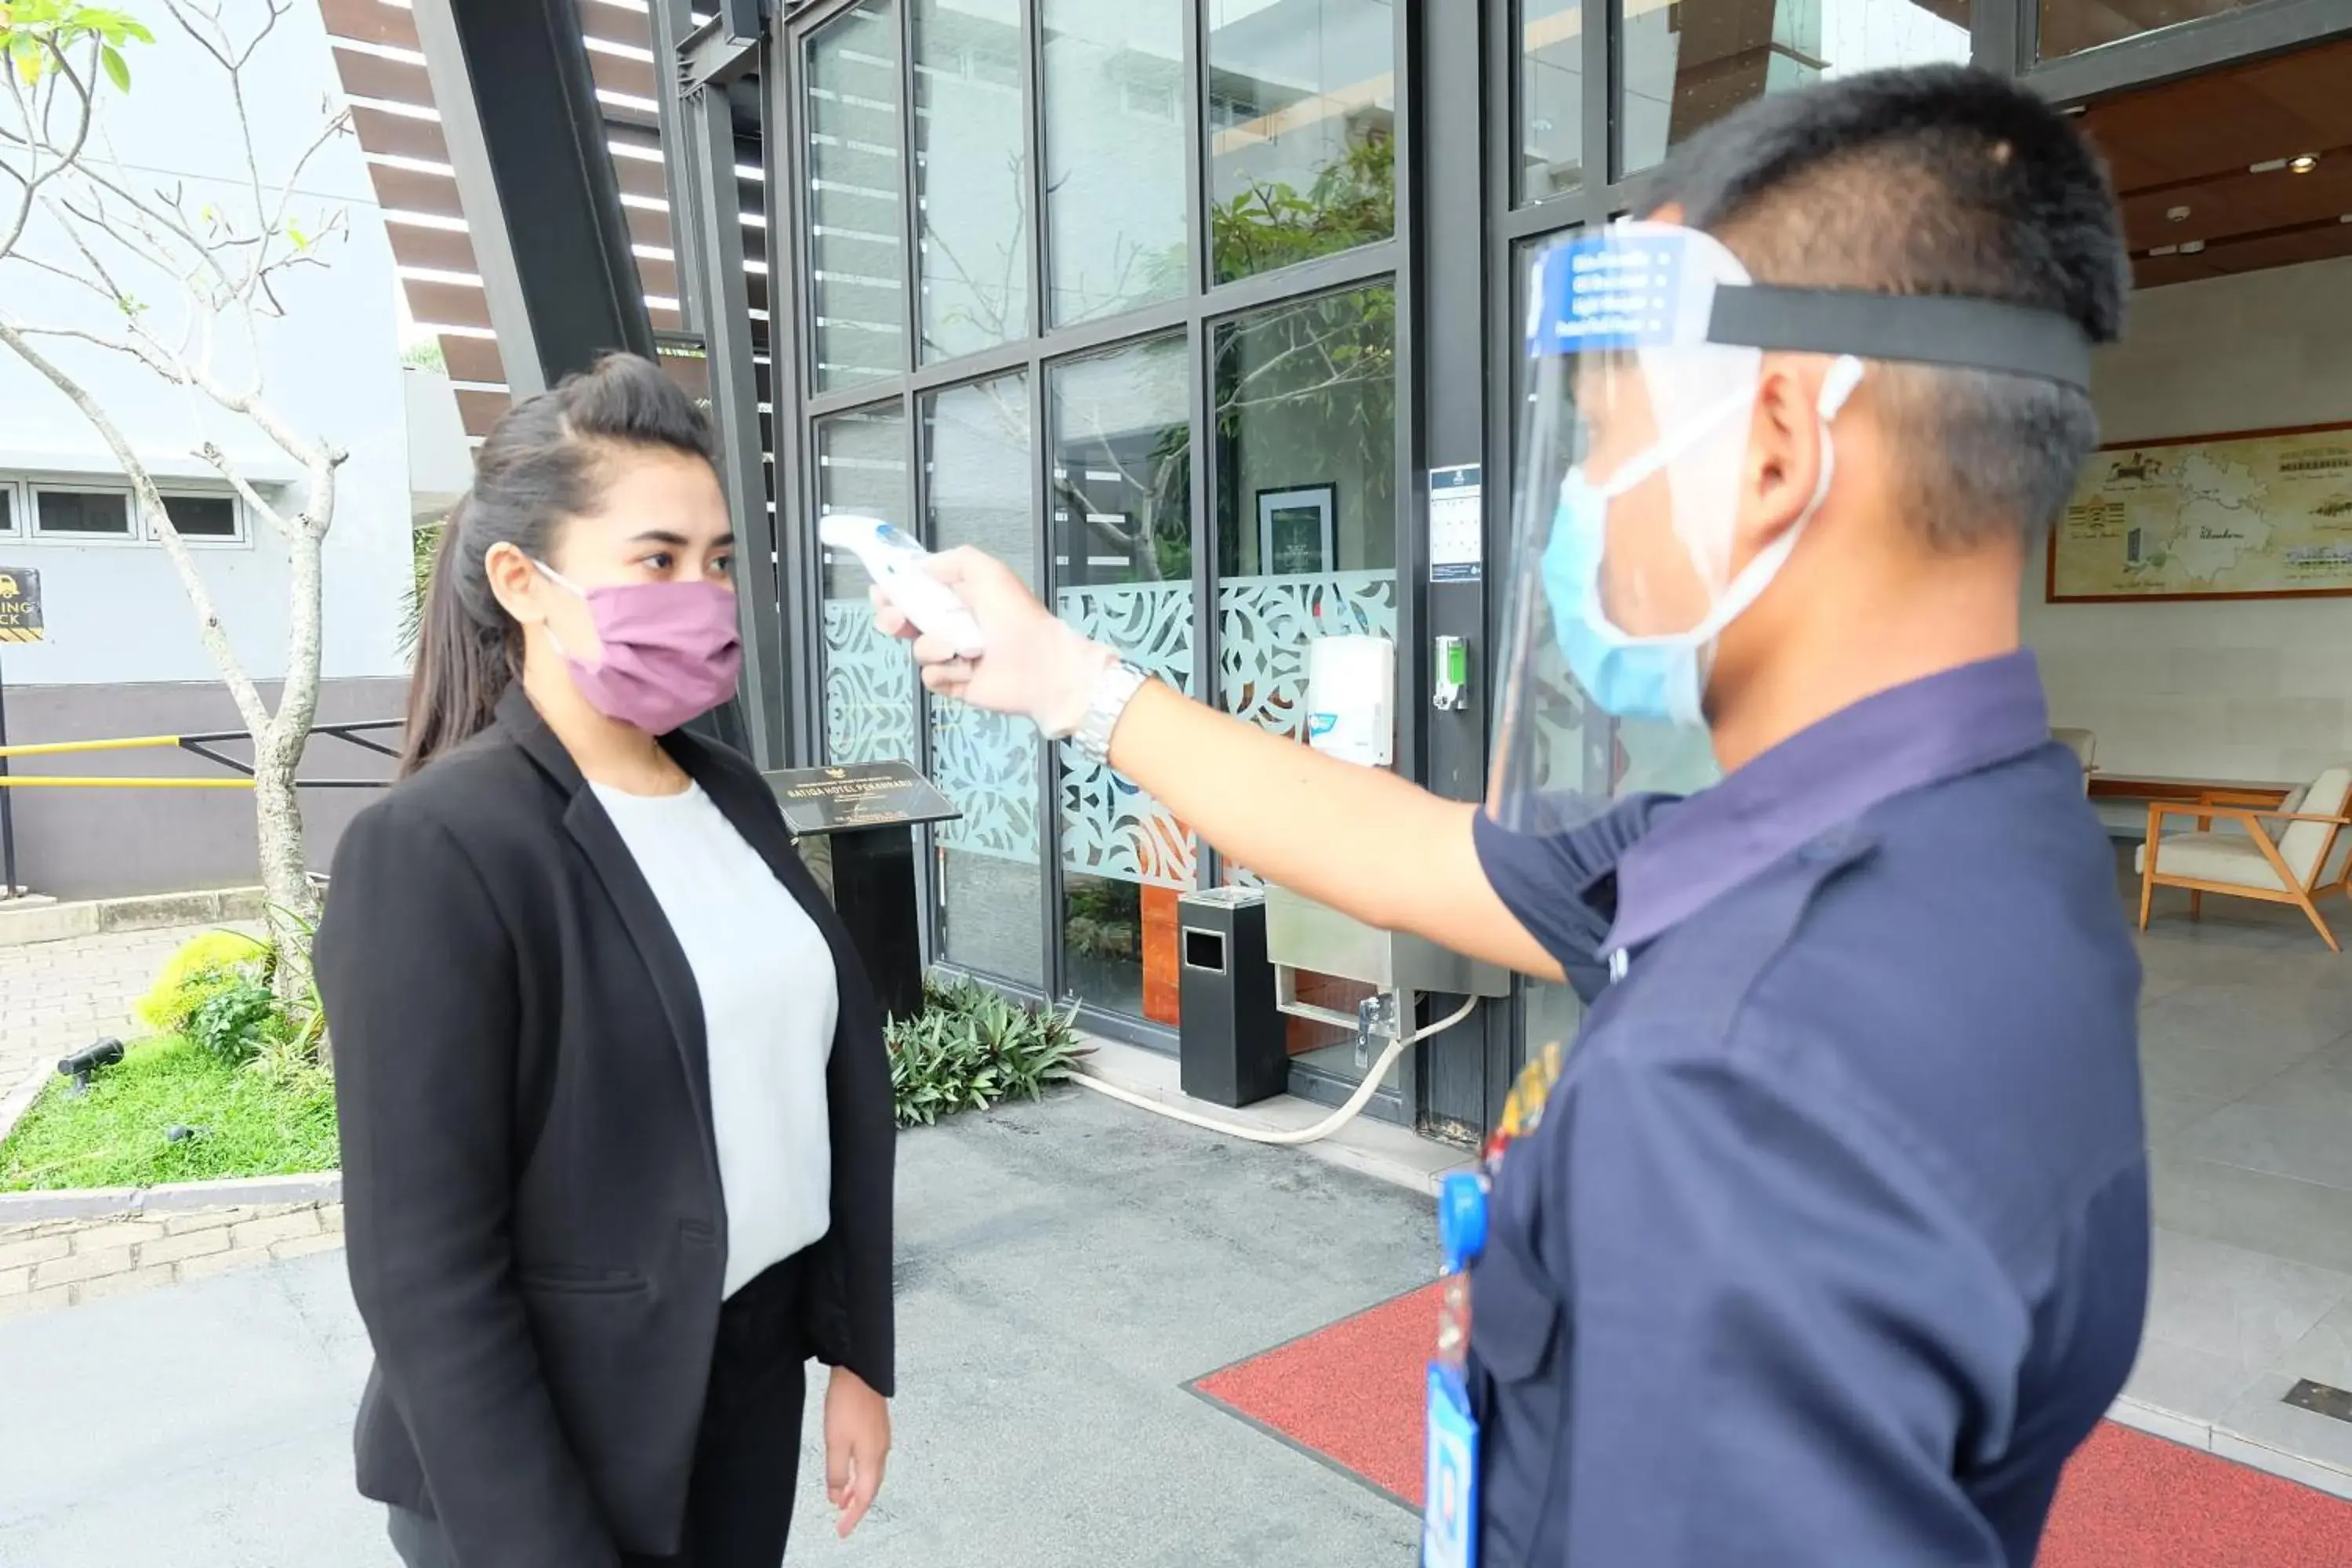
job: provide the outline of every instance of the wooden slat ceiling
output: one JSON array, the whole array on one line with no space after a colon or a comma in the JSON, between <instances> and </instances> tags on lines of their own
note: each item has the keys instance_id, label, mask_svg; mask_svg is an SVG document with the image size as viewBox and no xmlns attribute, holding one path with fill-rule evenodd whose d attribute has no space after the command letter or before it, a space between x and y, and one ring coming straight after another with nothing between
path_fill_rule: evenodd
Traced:
<instances>
[{"instance_id":1,"label":"wooden slat ceiling","mask_svg":"<svg viewBox=\"0 0 2352 1568\"><path fill-rule=\"evenodd\" d=\"M354 128L380 201L410 314L420 326L436 329L468 435L478 442L509 404L505 376L410 7L394 0L319 0L344 91L352 101ZM654 94L657 90L648 16L641 0L583 0L579 7L640 276L656 331L679 329L678 285ZM766 310L763 228L748 226L744 237L755 267L750 281L753 310ZM764 193L755 178L739 184L746 214L762 213ZM681 360L673 366L700 387L701 365Z\"/></svg>"},{"instance_id":2,"label":"wooden slat ceiling","mask_svg":"<svg viewBox=\"0 0 2352 1568\"><path fill-rule=\"evenodd\" d=\"M2109 100L2087 109L2083 122L2107 159L2122 202L2137 284L2145 288L2352 255L2352 41L2323 46Z\"/></svg>"}]
</instances>

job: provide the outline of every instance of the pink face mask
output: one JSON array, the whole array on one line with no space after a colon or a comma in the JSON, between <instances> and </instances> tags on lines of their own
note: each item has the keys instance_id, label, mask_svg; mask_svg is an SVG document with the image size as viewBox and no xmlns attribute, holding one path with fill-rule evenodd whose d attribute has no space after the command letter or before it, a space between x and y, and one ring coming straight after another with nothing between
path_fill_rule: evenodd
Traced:
<instances>
[{"instance_id":1,"label":"pink face mask","mask_svg":"<svg viewBox=\"0 0 2352 1568\"><path fill-rule=\"evenodd\" d=\"M558 647L582 695L604 715L655 735L666 734L730 699L738 688L741 659L735 595L722 584L708 582L648 582L581 589L541 563L532 563L543 575L587 604L604 653L593 665Z\"/></svg>"}]
</instances>

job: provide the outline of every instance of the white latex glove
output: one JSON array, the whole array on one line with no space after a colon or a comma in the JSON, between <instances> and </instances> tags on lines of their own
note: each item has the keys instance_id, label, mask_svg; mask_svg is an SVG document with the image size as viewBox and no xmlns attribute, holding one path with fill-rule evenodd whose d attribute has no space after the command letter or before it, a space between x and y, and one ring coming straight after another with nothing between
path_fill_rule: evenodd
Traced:
<instances>
[{"instance_id":1,"label":"white latex glove","mask_svg":"<svg viewBox=\"0 0 2352 1568\"><path fill-rule=\"evenodd\" d=\"M910 640L927 689L991 711L1028 716L1049 739L1063 739L1074 733L1085 720L1097 679L1117 657L1055 616L1008 566L985 553L965 547L934 556L926 563L934 575L952 588L975 617L982 630L985 650L978 660L963 658L948 638L920 635L878 584L871 591L877 626L887 635Z\"/></svg>"}]
</instances>

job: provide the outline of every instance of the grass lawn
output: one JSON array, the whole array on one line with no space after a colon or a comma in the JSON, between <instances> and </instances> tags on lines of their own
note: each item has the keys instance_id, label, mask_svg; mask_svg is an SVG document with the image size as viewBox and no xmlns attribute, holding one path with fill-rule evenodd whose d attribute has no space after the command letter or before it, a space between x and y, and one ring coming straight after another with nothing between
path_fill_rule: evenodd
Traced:
<instances>
[{"instance_id":1,"label":"grass lawn","mask_svg":"<svg viewBox=\"0 0 2352 1568\"><path fill-rule=\"evenodd\" d=\"M194 1044L166 1036L132 1044L121 1063L97 1073L87 1095L75 1096L62 1078L52 1083L0 1146L0 1191L155 1184L226 1177L304 1173L336 1168L339 1163L331 1079L320 1070L284 1082L252 1068L228 1067ZM195 1135L173 1143L166 1136L175 1124L196 1130Z\"/></svg>"}]
</instances>

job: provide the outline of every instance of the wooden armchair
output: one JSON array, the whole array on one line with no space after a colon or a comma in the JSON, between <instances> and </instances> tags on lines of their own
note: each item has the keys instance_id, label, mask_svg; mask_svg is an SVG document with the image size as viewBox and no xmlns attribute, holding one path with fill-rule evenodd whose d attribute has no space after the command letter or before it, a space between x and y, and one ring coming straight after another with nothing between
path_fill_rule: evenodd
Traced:
<instances>
[{"instance_id":1,"label":"wooden armchair","mask_svg":"<svg viewBox=\"0 0 2352 1568\"><path fill-rule=\"evenodd\" d=\"M2139 926L2148 926L2154 889L2160 884L2189 889L2192 919L2201 914L2202 896L2208 892L2294 905L2304 912L2333 952L2343 951L2315 900L2331 892L2352 892L2352 763L2327 769L2306 789L2273 808L2227 790L2206 791L2194 802L2151 802L2147 840L2137 856L2142 878ZM2164 836L2166 817L2195 817L2195 831ZM2243 837L2211 831L2216 818L2242 826Z\"/></svg>"},{"instance_id":2,"label":"wooden armchair","mask_svg":"<svg viewBox=\"0 0 2352 1568\"><path fill-rule=\"evenodd\" d=\"M2081 769L2086 795L2089 792L2090 781L2096 769L2096 744L2095 732L2087 729L2053 727L2051 731L2053 740L2066 746L2074 752Z\"/></svg>"}]
</instances>

